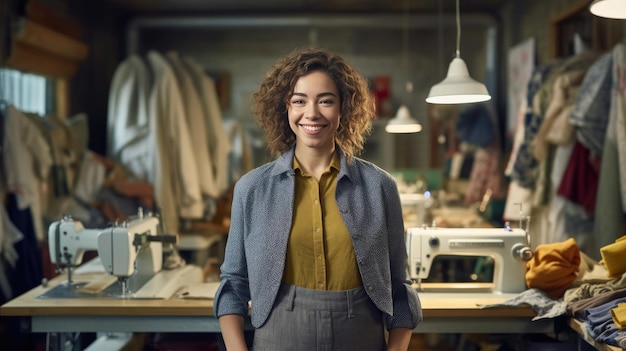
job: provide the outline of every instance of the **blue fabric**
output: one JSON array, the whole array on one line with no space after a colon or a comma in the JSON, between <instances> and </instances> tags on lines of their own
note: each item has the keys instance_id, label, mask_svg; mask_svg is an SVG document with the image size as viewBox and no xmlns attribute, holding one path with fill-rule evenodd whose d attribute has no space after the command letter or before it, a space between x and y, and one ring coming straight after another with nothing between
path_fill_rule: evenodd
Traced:
<instances>
[{"instance_id":1,"label":"blue fabric","mask_svg":"<svg viewBox=\"0 0 626 351\"><path fill-rule=\"evenodd\" d=\"M481 308L488 308L511 307L523 305L529 305L538 314L532 318L532 321L548 318L555 318L567 314L567 305L563 298L559 299L554 299L550 297L542 290L534 288L530 288L511 298L501 303L485 305L480 305Z\"/></svg>"},{"instance_id":2,"label":"blue fabric","mask_svg":"<svg viewBox=\"0 0 626 351\"><path fill-rule=\"evenodd\" d=\"M272 310L282 279L286 255L286 249L292 221L295 186L295 173L292 168L294 153L293 148L276 160L253 170L242 177L235 185L230 227L224 261L221 267L221 283L214 300L215 315L236 314L246 316L248 311L248 301L251 301L251 323L257 328L263 325ZM337 148L341 166L337 181L336 198L339 210L352 239L363 285L375 305L384 313L387 328L404 327L414 329L422 318L420 302L408 279L406 266L407 256L400 199L396 183L388 173L366 161L354 157L349 165L341 151Z\"/></svg>"},{"instance_id":3,"label":"blue fabric","mask_svg":"<svg viewBox=\"0 0 626 351\"><path fill-rule=\"evenodd\" d=\"M30 207L23 209L19 209L17 203L17 197L10 192L7 196L7 212L11 221L15 226L23 235L23 239L16 243L14 247L19 256L18 260L12 272L10 281L14 296L18 296L41 284L43 276L43 265L38 242L33 224L33 220Z\"/></svg>"},{"instance_id":4,"label":"blue fabric","mask_svg":"<svg viewBox=\"0 0 626 351\"><path fill-rule=\"evenodd\" d=\"M587 330L589 334L594 340L602 342L610 342L615 339L616 334L619 329L613 320L611 310L617 306L618 304L626 302L626 297L616 299L595 307L589 308L585 311L583 319L586 321Z\"/></svg>"},{"instance_id":5,"label":"blue fabric","mask_svg":"<svg viewBox=\"0 0 626 351\"><path fill-rule=\"evenodd\" d=\"M17 200L16 195L8 192L6 202L6 210L9 217L14 226L23 234L23 239L16 243L14 247L19 256L18 261L8 274L14 298L36 287L41 283L43 276L43 267L41 254L33 223L31 208L20 209L17 204ZM23 323L19 317L4 317L8 323L8 327L11 338L3 342L3 346L13 347L17 350L27 349L28 345L35 343L41 343L45 339L45 334L41 333L30 333L24 330Z\"/></svg>"},{"instance_id":6,"label":"blue fabric","mask_svg":"<svg viewBox=\"0 0 626 351\"><path fill-rule=\"evenodd\" d=\"M584 314L583 320L584 320L592 324L599 324L607 318L612 319L611 313L610 311L620 303L626 302L626 296L621 298L615 299L603 304L593 307L587 309Z\"/></svg>"},{"instance_id":7,"label":"blue fabric","mask_svg":"<svg viewBox=\"0 0 626 351\"><path fill-rule=\"evenodd\" d=\"M484 104L473 104L473 106L467 106L460 112L456 126L458 139L464 142L484 148L492 144L495 139L496 134L493 123L490 117L488 110Z\"/></svg>"}]
</instances>

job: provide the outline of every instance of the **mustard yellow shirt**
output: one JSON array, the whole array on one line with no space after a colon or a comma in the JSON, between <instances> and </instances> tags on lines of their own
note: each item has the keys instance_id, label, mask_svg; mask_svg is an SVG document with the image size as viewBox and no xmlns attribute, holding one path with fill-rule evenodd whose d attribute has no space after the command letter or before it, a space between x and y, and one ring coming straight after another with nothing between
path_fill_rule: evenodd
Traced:
<instances>
[{"instance_id":1,"label":"mustard yellow shirt","mask_svg":"<svg viewBox=\"0 0 626 351\"><path fill-rule=\"evenodd\" d=\"M293 219L287 249L285 270L283 281L287 284L291 284L311 289L324 290L344 290L356 288L362 285L355 254L353 244L349 233L341 217L335 198L335 193L340 164L337 154L335 154L328 168L323 174L319 181L302 168L294 156L293 163L296 179Z\"/></svg>"}]
</instances>

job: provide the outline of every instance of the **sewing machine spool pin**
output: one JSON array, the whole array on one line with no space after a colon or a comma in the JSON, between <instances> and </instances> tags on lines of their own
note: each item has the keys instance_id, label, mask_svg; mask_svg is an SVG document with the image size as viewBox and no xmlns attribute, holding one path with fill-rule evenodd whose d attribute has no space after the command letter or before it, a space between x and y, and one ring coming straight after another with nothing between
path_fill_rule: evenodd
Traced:
<instances>
[{"instance_id":1,"label":"sewing machine spool pin","mask_svg":"<svg viewBox=\"0 0 626 351\"><path fill-rule=\"evenodd\" d=\"M530 248L531 246L530 233L530 226L531 218L530 216L526 216L523 210L523 204L521 203L516 203L514 204L519 206L519 228L525 230L526 234L526 243ZM510 228L508 221L506 224L507 228ZM524 229L524 225L525 223L525 227Z\"/></svg>"}]
</instances>

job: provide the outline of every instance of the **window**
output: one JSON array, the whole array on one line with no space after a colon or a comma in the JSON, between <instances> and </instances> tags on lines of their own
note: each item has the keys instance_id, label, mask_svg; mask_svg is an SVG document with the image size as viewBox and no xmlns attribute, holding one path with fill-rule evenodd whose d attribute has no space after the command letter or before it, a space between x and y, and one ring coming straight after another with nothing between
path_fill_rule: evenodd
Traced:
<instances>
[{"instance_id":1,"label":"window","mask_svg":"<svg viewBox=\"0 0 626 351\"><path fill-rule=\"evenodd\" d=\"M51 82L48 78L34 74L24 73L16 70L0 68L0 101L4 101L14 105L19 110L38 114L42 116L52 111L51 96Z\"/></svg>"}]
</instances>

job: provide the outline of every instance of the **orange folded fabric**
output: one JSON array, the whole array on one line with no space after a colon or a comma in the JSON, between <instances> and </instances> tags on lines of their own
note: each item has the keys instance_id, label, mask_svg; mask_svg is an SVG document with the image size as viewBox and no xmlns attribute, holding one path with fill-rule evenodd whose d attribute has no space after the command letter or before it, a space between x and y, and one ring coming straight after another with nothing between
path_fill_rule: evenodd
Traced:
<instances>
[{"instance_id":1,"label":"orange folded fabric","mask_svg":"<svg viewBox=\"0 0 626 351\"><path fill-rule=\"evenodd\" d=\"M555 299L561 298L577 277L581 258L579 247L574 239L570 238L562 242L538 245L531 260L527 262L525 278L528 287L543 290L546 294Z\"/></svg>"}]
</instances>

